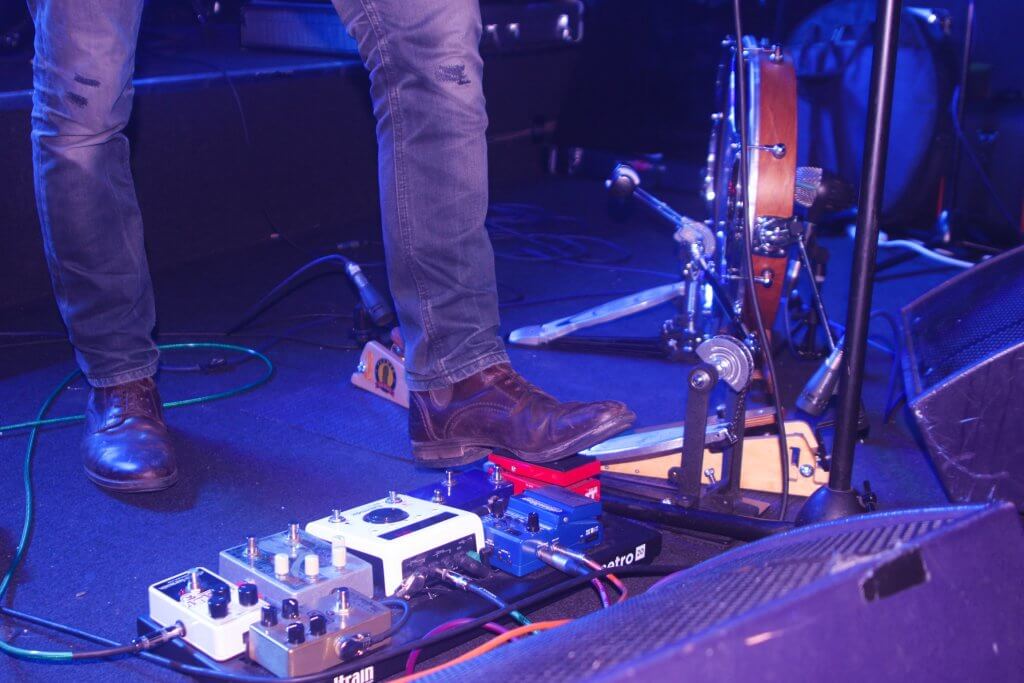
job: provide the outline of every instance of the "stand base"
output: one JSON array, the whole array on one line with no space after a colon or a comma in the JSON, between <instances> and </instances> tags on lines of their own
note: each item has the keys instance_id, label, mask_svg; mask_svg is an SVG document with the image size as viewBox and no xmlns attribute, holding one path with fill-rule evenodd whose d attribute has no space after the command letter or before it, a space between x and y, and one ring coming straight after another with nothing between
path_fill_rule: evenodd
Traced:
<instances>
[{"instance_id":1,"label":"stand base","mask_svg":"<svg viewBox=\"0 0 1024 683\"><path fill-rule=\"evenodd\" d=\"M802 526L814 523L835 520L867 512L867 510L861 501L859 493L853 489L842 491L822 486L805 501L796 519L796 526Z\"/></svg>"}]
</instances>

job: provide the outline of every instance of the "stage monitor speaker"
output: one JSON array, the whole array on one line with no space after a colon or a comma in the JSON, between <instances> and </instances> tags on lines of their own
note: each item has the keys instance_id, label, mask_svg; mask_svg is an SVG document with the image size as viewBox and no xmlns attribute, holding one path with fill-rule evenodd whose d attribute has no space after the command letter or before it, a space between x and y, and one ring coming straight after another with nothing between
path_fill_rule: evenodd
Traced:
<instances>
[{"instance_id":1,"label":"stage monitor speaker","mask_svg":"<svg viewBox=\"0 0 1024 683\"><path fill-rule=\"evenodd\" d=\"M939 477L952 502L979 502L998 499L1009 500L1024 510L1024 397L1021 392L1024 379L1024 246L991 259L956 276L909 304L902 311L904 343L903 365L908 402Z\"/></svg>"},{"instance_id":2,"label":"stage monitor speaker","mask_svg":"<svg viewBox=\"0 0 1024 683\"><path fill-rule=\"evenodd\" d=\"M1020 519L1011 505L992 504L870 514L807 527L734 549L678 574L628 601L425 677L424 681L500 681L514 675L533 683L579 681L683 681L687 683L827 681L833 683L931 681L1018 680L1024 668L1024 583L1024 541Z\"/></svg>"}]
</instances>

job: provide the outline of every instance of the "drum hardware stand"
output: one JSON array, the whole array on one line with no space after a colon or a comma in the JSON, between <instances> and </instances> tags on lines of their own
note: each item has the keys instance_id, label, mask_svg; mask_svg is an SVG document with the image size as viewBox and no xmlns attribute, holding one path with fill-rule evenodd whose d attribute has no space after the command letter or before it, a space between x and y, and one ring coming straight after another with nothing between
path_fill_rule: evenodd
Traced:
<instances>
[{"instance_id":1,"label":"drum hardware stand","mask_svg":"<svg viewBox=\"0 0 1024 683\"><path fill-rule=\"evenodd\" d=\"M836 519L864 512L866 508L859 493L852 486L853 464L856 446L870 318L871 301L888 142L899 30L901 3L897 0L878 0L876 18L866 141L854 249L854 256L844 345L845 355L845 372L840 385L840 398L828 486L822 487L806 501L797 518L798 525Z\"/></svg>"},{"instance_id":2,"label":"drum hardware stand","mask_svg":"<svg viewBox=\"0 0 1024 683\"><path fill-rule=\"evenodd\" d=\"M715 262L711 260L719 248L718 239L706 225L678 213L667 204L641 188L639 174L627 164L618 164L605 184L613 194L623 198L634 197L675 228L674 239L680 246L682 281L675 283L647 289L544 324L516 329L510 333L509 340L512 344L589 351L616 352L681 359L692 358L697 345L713 334L715 298L731 322L746 336L749 330L732 304L730 298L716 272ZM665 322L659 338L586 337L566 337L572 332L623 318L673 300L682 300L681 312L676 318ZM772 281L768 280L761 283L770 286Z\"/></svg>"}]
</instances>

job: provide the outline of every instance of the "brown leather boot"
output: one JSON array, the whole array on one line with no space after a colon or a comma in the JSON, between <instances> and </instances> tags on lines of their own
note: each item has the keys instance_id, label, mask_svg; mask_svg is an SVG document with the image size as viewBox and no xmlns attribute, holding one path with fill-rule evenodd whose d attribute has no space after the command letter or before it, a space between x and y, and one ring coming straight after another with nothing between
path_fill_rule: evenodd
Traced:
<instances>
[{"instance_id":1,"label":"brown leather boot","mask_svg":"<svg viewBox=\"0 0 1024 683\"><path fill-rule=\"evenodd\" d=\"M485 457L496 449L507 451L522 459L532 462L549 462L569 456L596 444L632 426L636 415L624 405L615 401L562 403L525 380L507 364L500 364L486 369L449 387L423 392L410 392L410 433L413 453L419 465L441 468L466 464Z\"/></svg>"},{"instance_id":2,"label":"brown leather boot","mask_svg":"<svg viewBox=\"0 0 1024 683\"><path fill-rule=\"evenodd\" d=\"M161 402L155 382L150 378L106 388L93 388L89 397L86 412L86 429L83 445L84 468L89 478L100 487L120 492L145 492L166 489L177 481L177 466L171 439L164 420Z\"/></svg>"}]
</instances>

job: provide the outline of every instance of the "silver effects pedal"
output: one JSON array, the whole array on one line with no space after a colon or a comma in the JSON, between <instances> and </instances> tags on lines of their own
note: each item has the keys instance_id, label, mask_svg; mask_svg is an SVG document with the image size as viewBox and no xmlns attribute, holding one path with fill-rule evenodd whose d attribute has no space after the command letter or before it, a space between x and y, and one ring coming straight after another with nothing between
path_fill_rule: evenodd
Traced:
<instances>
[{"instance_id":1,"label":"silver effects pedal","mask_svg":"<svg viewBox=\"0 0 1024 683\"><path fill-rule=\"evenodd\" d=\"M416 577L429 575L431 569L443 567L455 569L468 552L479 551L483 546L483 529L480 517L474 513L392 491L386 498L345 511L336 511L331 516L308 523L305 530L327 541L340 534L346 539L349 551L367 560L373 567L374 585L380 594L390 596L402 589L403 594L412 592L403 583Z\"/></svg>"},{"instance_id":2,"label":"silver effects pedal","mask_svg":"<svg viewBox=\"0 0 1024 683\"><path fill-rule=\"evenodd\" d=\"M200 567L186 571L150 586L148 592L150 618L162 626L171 626L180 621L185 628L184 640L217 661L223 661L241 654L246 650L245 637L251 625L260 621L262 609L255 584L245 583L236 586L205 568Z\"/></svg>"},{"instance_id":3,"label":"silver effects pedal","mask_svg":"<svg viewBox=\"0 0 1024 683\"><path fill-rule=\"evenodd\" d=\"M374 638L391 627L391 613L389 608L346 588L337 588L332 595L321 599L311 606L301 606L293 599L285 599L279 606L269 605L263 608L260 621L251 627L248 644L249 657L279 677L286 677L314 674L360 655L386 641L375 642Z\"/></svg>"},{"instance_id":4,"label":"silver effects pedal","mask_svg":"<svg viewBox=\"0 0 1024 683\"><path fill-rule=\"evenodd\" d=\"M252 582L258 586L261 596L273 603L288 598L294 599L303 604L310 604L331 594L335 589L345 586L369 596L373 596L373 574L370 563L348 552L344 536L337 534L329 540L323 540L299 528L298 523L292 523L286 531L260 538L249 536L244 544L222 551L219 557L220 574L233 582Z\"/></svg>"}]
</instances>

